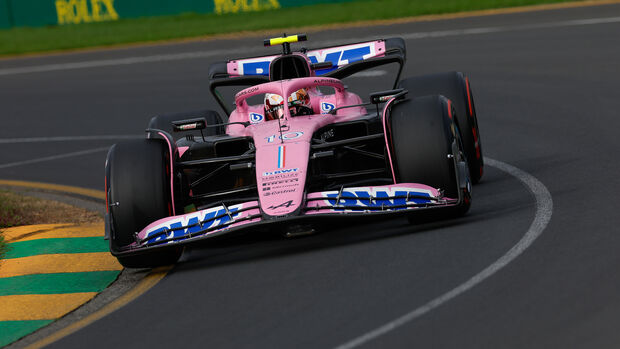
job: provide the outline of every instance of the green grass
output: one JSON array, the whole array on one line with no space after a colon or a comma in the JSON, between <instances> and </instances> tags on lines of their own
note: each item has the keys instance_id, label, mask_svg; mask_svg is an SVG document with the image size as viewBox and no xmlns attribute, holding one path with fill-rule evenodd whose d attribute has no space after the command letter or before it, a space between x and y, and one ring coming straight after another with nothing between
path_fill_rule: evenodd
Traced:
<instances>
[{"instance_id":1,"label":"green grass","mask_svg":"<svg viewBox=\"0 0 620 349\"><path fill-rule=\"evenodd\" d=\"M15 28L0 31L0 55L5 55L56 50L61 50L129 43L165 40L244 31L256 31L274 29L291 28L368 20L388 19L424 15L520 6L548 3L566 2L568 0L373 0L360 0L352 2L316 5L259 12L219 15L211 14L189 14L122 20L110 22L44 27L40 28Z\"/></svg>"},{"instance_id":2,"label":"green grass","mask_svg":"<svg viewBox=\"0 0 620 349\"><path fill-rule=\"evenodd\" d=\"M21 223L19 216L19 211L16 204L14 197L7 195L8 193L4 191L0 191L0 260L8 252L8 248L3 236L1 228L5 228L17 225Z\"/></svg>"},{"instance_id":3,"label":"green grass","mask_svg":"<svg viewBox=\"0 0 620 349\"><path fill-rule=\"evenodd\" d=\"M20 211L18 207L19 206L15 196L11 195L5 191L0 191L0 260L8 251L8 247L4 239L1 229L18 225L22 224L22 220L20 217Z\"/></svg>"},{"instance_id":4,"label":"green grass","mask_svg":"<svg viewBox=\"0 0 620 349\"><path fill-rule=\"evenodd\" d=\"M4 240L2 233L2 230L0 230L0 261L6 253L8 249L7 250L7 245Z\"/></svg>"},{"instance_id":5,"label":"green grass","mask_svg":"<svg viewBox=\"0 0 620 349\"><path fill-rule=\"evenodd\" d=\"M0 229L25 224L25 220L21 216L21 208L20 197L14 194L4 190L0 190Z\"/></svg>"}]
</instances>

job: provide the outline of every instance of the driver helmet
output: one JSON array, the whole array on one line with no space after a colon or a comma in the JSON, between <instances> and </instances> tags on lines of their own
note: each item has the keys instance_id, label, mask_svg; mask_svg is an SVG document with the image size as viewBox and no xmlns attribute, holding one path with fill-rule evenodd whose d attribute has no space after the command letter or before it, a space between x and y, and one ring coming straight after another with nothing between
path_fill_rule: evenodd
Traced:
<instances>
[{"instance_id":1,"label":"driver helmet","mask_svg":"<svg viewBox=\"0 0 620 349\"><path fill-rule=\"evenodd\" d=\"M309 115L313 114L310 102L310 98L308 92L303 88L294 92L289 96L288 101L288 105L292 116Z\"/></svg>"},{"instance_id":2,"label":"driver helmet","mask_svg":"<svg viewBox=\"0 0 620 349\"><path fill-rule=\"evenodd\" d=\"M306 90L303 88L292 93L288 98L288 105L291 115L291 116L310 115L313 113L311 107L309 95ZM266 120L274 120L278 118L281 119L284 115L283 106L284 108L284 101L283 97L277 94L266 93L264 103Z\"/></svg>"},{"instance_id":3,"label":"driver helmet","mask_svg":"<svg viewBox=\"0 0 620 349\"><path fill-rule=\"evenodd\" d=\"M271 120L280 119L284 117L283 105L284 101L283 97L277 94L266 93L264 102L265 112L265 116L266 120Z\"/></svg>"}]
</instances>

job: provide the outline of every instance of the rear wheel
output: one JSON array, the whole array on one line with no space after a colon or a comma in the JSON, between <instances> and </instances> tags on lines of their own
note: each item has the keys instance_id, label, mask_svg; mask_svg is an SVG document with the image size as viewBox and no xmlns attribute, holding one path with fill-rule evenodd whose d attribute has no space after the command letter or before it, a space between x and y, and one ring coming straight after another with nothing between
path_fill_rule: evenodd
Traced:
<instances>
[{"instance_id":1,"label":"rear wheel","mask_svg":"<svg viewBox=\"0 0 620 349\"><path fill-rule=\"evenodd\" d=\"M163 141L152 139L144 139L122 142L115 145L110 149L106 163L106 170L107 196L109 207L109 213L110 241L111 249L116 251L135 242L135 234L154 221L171 215L170 168L168 149ZM182 248L174 246L133 256L117 256L118 260L123 266L136 268L151 267L176 263L182 252Z\"/></svg>"},{"instance_id":2,"label":"rear wheel","mask_svg":"<svg viewBox=\"0 0 620 349\"><path fill-rule=\"evenodd\" d=\"M482 176L483 172L483 159L477 119L473 95L470 86L468 78L459 72L449 72L408 78L403 80L399 83L399 87L407 89L409 92L408 96L413 98L428 95L443 95L451 101L456 111L456 122L461 130L462 141L467 159L472 183L478 183Z\"/></svg>"},{"instance_id":3,"label":"rear wheel","mask_svg":"<svg viewBox=\"0 0 620 349\"><path fill-rule=\"evenodd\" d=\"M469 173L466 160L462 152L462 144L457 126L453 120L453 111L445 96L426 96L402 101L392 107L389 117L395 175L397 182L419 183L443 190L445 197L454 198L463 197L462 203L453 211L456 215L464 214L470 207Z\"/></svg>"}]
</instances>

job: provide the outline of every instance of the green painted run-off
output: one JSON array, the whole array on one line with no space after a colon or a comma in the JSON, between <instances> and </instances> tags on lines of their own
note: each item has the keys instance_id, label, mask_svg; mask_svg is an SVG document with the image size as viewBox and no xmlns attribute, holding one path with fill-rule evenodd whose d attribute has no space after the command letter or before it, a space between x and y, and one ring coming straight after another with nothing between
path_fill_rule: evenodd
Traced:
<instances>
[{"instance_id":1,"label":"green painted run-off","mask_svg":"<svg viewBox=\"0 0 620 349\"><path fill-rule=\"evenodd\" d=\"M40 294L59 294L89 292L99 292L103 290L117 278L119 271L95 271L91 272L61 273L28 275L4 278L0 278L0 296L15 295Z\"/></svg>"},{"instance_id":2,"label":"green painted run-off","mask_svg":"<svg viewBox=\"0 0 620 349\"><path fill-rule=\"evenodd\" d=\"M119 271L101 271L66 273L57 273L37 274L0 278L0 297L5 296L34 295L65 294L89 292L100 292L116 280ZM11 259L42 255L91 253L96 252L108 252L108 243L101 237L78 237L76 238L48 238L10 243L6 245L7 249L4 259ZM54 319L46 319L44 320L14 321L0 321L0 347L7 345L51 323Z\"/></svg>"},{"instance_id":3,"label":"green painted run-off","mask_svg":"<svg viewBox=\"0 0 620 349\"><path fill-rule=\"evenodd\" d=\"M109 251L108 243L101 237L80 237L78 238L57 238L41 239L18 242L8 244L8 250L4 256L5 259L11 259L38 255L49 254L78 253L84 253L105 252Z\"/></svg>"},{"instance_id":4,"label":"green painted run-off","mask_svg":"<svg viewBox=\"0 0 620 349\"><path fill-rule=\"evenodd\" d=\"M7 345L20 338L42 327L47 325L54 320L28 320L26 321L0 321L0 347Z\"/></svg>"}]
</instances>

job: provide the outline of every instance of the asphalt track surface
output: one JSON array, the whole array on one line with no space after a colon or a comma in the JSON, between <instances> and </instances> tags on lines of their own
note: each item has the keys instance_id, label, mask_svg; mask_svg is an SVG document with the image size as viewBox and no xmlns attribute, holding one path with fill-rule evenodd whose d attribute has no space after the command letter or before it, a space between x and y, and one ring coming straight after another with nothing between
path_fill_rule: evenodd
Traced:
<instances>
[{"instance_id":1,"label":"asphalt track surface","mask_svg":"<svg viewBox=\"0 0 620 349\"><path fill-rule=\"evenodd\" d=\"M350 29L311 33L309 47L376 37L406 36L409 51L405 76L458 69L469 74L473 85L485 156L497 160L487 167L482 183L474 188L472 211L462 219L414 226L400 220L339 229L304 239L280 240L258 237L232 244L196 247L186 251L180 263L155 287L120 310L49 346L53 348L110 347L261 347L330 348L344 345L364 347L509 348L608 348L620 346L620 292L618 216L615 195L619 192L618 83L620 79L620 5L605 6ZM234 56L263 54L260 37L228 41L199 42L0 61L0 177L103 189L104 149L115 140L18 140L28 137L139 135L151 116L163 112L195 110L215 105L208 93L208 63ZM521 254L480 282L377 337L352 342L454 290L490 266L517 245L540 214L550 222ZM543 187L529 188L515 175L496 167L507 163L538 181ZM382 77L365 77L348 83L370 91ZM539 198L548 189L553 201L553 211L541 212ZM73 62L92 62L78 68Z\"/></svg>"}]
</instances>

